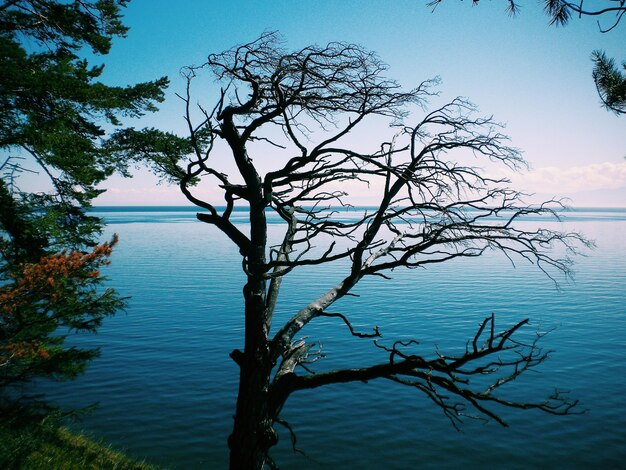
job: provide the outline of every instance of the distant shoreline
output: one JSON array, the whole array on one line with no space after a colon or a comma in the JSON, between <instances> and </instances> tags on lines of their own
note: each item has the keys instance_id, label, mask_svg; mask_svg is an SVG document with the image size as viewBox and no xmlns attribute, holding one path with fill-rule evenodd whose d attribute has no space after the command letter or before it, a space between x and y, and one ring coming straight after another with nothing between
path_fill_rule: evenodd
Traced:
<instances>
[{"instance_id":1,"label":"distant shoreline","mask_svg":"<svg viewBox=\"0 0 626 470\"><path fill-rule=\"evenodd\" d=\"M92 207L88 212L135 212L139 211L144 212L178 212L197 211L202 209L196 206L190 205L103 205ZM587 207L582 206L578 207L569 207L558 212L622 212L626 211L626 206L622 207ZM328 210L342 210L346 211L369 210L375 210L378 206L355 206L346 208L339 206L331 206ZM247 212L247 208L243 207L235 207L233 210L237 212ZM225 206L215 206L216 209L221 210L225 209Z\"/></svg>"}]
</instances>

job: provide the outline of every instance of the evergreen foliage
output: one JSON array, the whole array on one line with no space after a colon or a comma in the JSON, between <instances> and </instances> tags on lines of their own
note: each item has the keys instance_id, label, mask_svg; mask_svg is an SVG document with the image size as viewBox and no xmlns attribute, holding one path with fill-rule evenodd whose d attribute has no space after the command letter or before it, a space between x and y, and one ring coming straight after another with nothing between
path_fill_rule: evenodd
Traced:
<instances>
[{"instance_id":1,"label":"evergreen foliage","mask_svg":"<svg viewBox=\"0 0 626 470\"><path fill-rule=\"evenodd\" d=\"M106 263L116 240L97 245L102 226L101 221L87 213L94 198L102 192L97 186L115 171L126 172L125 164L116 159L106 147L107 128L119 127L124 117L137 117L156 110L156 103L162 101L167 78L123 87L106 85L100 81L104 65L93 66L84 58L88 53L96 56L108 53L115 37L123 37L128 29L122 24L122 11L128 0L67 1L45 0L7 0L0 4L0 393L15 395L14 386L38 376L60 379L74 378L98 352L65 346L64 339L71 331L95 331L103 319L123 307L123 302L113 290L103 288L100 267ZM21 190L23 175L28 172L38 172L50 182L40 191Z\"/></svg>"},{"instance_id":2,"label":"evergreen foliage","mask_svg":"<svg viewBox=\"0 0 626 470\"><path fill-rule=\"evenodd\" d=\"M605 53L601 51L596 51L592 54L595 66L593 70L593 77L597 87L600 96L606 108L618 114L626 114L626 61L622 62L622 70L620 70L613 59L607 57Z\"/></svg>"}]
</instances>

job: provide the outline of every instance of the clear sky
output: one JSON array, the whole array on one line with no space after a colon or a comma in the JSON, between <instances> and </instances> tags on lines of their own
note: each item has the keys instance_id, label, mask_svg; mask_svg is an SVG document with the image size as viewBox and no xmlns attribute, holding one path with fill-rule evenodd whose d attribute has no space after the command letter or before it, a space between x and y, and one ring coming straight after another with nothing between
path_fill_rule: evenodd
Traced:
<instances>
[{"instance_id":1,"label":"clear sky","mask_svg":"<svg viewBox=\"0 0 626 470\"><path fill-rule=\"evenodd\" d=\"M106 57L105 81L122 85L167 75L172 81L166 100L159 113L132 124L137 127L155 126L165 130L183 131L182 104L173 94L184 86L178 74L180 66L203 63L208 55L254 39L267 30L280 30L291 49L337 41L353 42L378 53L390 66L388 74L409 89L429 77L440 76L443 81L440 89L444 97L467 96L480 107L481 112L506 123L513 145L522 149L532 168L530 172L514 178L515 187L537 193L540 197L569 196L575 206L626 206L626 116L617 117L601 108L591 76L590 54L595 49L602 49L619 60L626 60L626 22L609 34L601 34L593 18L574 19L566 28L549 27L538 0L521 0L522 10L518 17L508 18L503 1L484 1L474 8L469 1L448 0L433 13L423 0L341 0L214 1L186 0L132 0L126 11L126 24L131 28L127 38L116 42L110 55ZM176 188L157 186L154 178L142 170L132 181L114 177L105 186L110 190L97 200L97 204L184 204Z\"/></svg>"}]
</instances>

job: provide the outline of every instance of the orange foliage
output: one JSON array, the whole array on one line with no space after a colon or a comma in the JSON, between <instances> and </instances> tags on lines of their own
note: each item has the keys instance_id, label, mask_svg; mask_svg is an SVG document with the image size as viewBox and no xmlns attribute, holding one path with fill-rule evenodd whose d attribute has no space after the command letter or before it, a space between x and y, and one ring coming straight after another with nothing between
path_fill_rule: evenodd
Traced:
<instances>
[{"instance_id":1,"label":"orange foliage","mask_svg":"<svg viewBox=\"0 0 626 470\"><path fill-rule=\"evenodd\" d=\"M19 266L17 272L10 274L11 282L0 287L0 321L10 323L12 315L18 318L33 307L42 314L61 300L67 287L77 284L93 283L100 275L98 267L109 264L108 258L118 239L115 235L111 242L106 242L93 248L91 252L66 251L43 257L36 263L23 264ZM50 353L42 343L34 340L21 340L9 337L0 343L0 366L14 365L26 361L46 361L50 359Z\"/></svg>"},{"instance_id":2,"label":"orange foliage","mask_svg":"<svg viewBox=\"0 0 626 470\"><path fill-rule=\"evenodd\" d=\"M33 341L21 341L23 342L11 343L4 346L0 346L0 361L5 362L9 360L26 359L41 359L46 360L50 358L49 352L37 342Z\"/></svg>"},{"instance_id":3,"label":"orange foliage","mask_svg":"<svg viewBox=\"0 0 626 470\"><path fill-rule=\"evenodd\" d=\"M92 252L84 253L77 251L65 251L52 255L43 257L36 263L20 265L20 273L11 276L15 281L11 284L0 287L0 313L11 314L21 307L31 302L33 297L47 300L51 304L58 302L63 293L62 289L67 279L79 280L95 279L99 277L100 273L95 267L109 264L108 258L111 254L113 246L119 241L115 234L111 242L106 242L93 248ZM84 271L87 267L90 271Z\"/></svg>"}]
</instances>

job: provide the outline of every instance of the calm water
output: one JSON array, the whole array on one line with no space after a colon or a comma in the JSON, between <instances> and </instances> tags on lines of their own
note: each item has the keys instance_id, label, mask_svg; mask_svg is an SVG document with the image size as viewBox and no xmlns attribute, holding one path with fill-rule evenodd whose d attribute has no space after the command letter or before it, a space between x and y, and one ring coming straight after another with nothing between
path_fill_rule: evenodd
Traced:
<instances>
[{"instance_id":1,"label":"calm water","mask_svg":"<svg viewBox=\"0 0 626 470\"><path fill-rule=\"evenodd\" d=\"M512 392L537 401L559 386L581 400L585 415L556 417L536 412L502 411L511 428L469 420L457 433L440 411L416 391L384 382L333 386L291 396L283 414L297 432L299 446L309 457L292 453L287 432L273 453L281 468L362 468L391 469L422 468L623 468L626 450L626 209L567 212L562 229L580 231L597 242L597 249L577 261L575 281L557 290L552 282L532 267L520 263L515 269L498 255L449 263L423 270L395 273L392 281L367 280L355 291L362 296L338 303L336 310L351 314L355 324L364 329L379 325L385 338L416 337L426 353L437 343L444 352L462 348L482 318L494 311L501 327L530 316L534 328L542 331L554 329L544 340L543 346L554 351L550 360L513 386ZM242 308L240 260L230 243L212 228L195 221L194 212L178 209L150 208L102 209L98 213L109 221L109 233L118 232L121 240L108 273L112 284L130 298L128 311L106 321L98 335L72 338L76 343L102 347L102 355L78 381L51 385L49 396L65 406L80 407L99 402L98 410L74 426L136 456L170 468L224 468L227 464L226 440L231 428L237 384L237 369L227 354L242 343ZM326 318L304 332L311 339L321 339L327 354L326 367L382 360L368 341L351 338L343 326ZM276 318L279 323L343 276L340 268L323 267L294 273L285 283ZM271 225L272 235L281 231L280 225Z\"/></svg>"}]
</instances>

